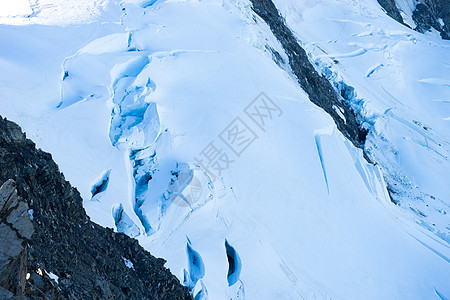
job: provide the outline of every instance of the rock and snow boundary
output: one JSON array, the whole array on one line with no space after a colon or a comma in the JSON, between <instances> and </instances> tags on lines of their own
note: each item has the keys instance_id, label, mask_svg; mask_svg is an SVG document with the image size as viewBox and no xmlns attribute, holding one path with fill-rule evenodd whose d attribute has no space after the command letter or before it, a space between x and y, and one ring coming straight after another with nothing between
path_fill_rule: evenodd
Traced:
<instances>
[{"instance_id":1,"label":"rock and snow boundary","mask_svg":"<svg viewBox=\"0 0 450 300\"><path fill-rule=\"evenodd\" d=\"M380 163L378 167L367 163L362 151L356 148L338 131L332 118L311 103L287 65L288 57L266 23L256 16L249 1L134 1L121 4L121 25L113 23L114 17L74 29L29 29L43 35L54 30L58 44L26 42L26 33L1 27L13 44L0 51L12 78L27 71L27 84L37 100L30 104L30 92L3 88L16 102L3 100L2 107L12 118L19 121L40 146L53 153L66 175L80 190L86 210L94 221L137 237L145 248L166 259L171 270L198 298L223 299L322 298L419 299L450 295L445 279L449 274L449 245L407 216L412 210L406 204L406 214L390 201L385 182L391 169L414 175L426 174L428 189L441 194L442 204L430 200L416 201L410 197L412 208L421 203L430 209L426 217L418 215L417 221L444 229L448 223L445 193L446 155L431 163L438 175L406 166L417 167L416 157L434 160L423 147L420 139L437 141L446 149L446 86L433 83L446 81L447 43L421 35L388 18L375 1L280 1L274 3L316 67L351 104L379 134L368 136L371 153ZM24 57L10 49L24 40L30 50L44 48L55 54L44 69L41 60L20 64ZM425 61L434 68L428 69L407 59L406 53L434 53ZM237 143L231 139L236 129L246 129L246 135ZM50 80L49 86L41 85L35 70L42 71ZM345 111L331 105L337 117L346 121ZM213 152L219 159L204 167ZM427 114L416 114L422 107L428 107ZM402 146L403 137L409 137L407 148ZM16 82L3 76L2 82ZM67 32L78 38L68 39Z\"/></svg>"}]
</instances>

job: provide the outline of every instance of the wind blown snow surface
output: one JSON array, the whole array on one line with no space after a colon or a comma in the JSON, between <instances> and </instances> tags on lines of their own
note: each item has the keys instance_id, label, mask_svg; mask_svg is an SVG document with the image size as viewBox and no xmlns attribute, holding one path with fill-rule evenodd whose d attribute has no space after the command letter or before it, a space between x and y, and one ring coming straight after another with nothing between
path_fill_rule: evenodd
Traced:
<instances>
[{"instance_id":1,"label":"wind blown snow surface","mask_svg":"<svg viewBox=\"0 0 450 300\"><path fill-rule=\"evenodd\" d=\"M450 42L415 32L389 18L375 0L279 0L273 1L315 65L340 91L362 117L369 132L364 150L374 165L338 131L331 117L311 102L290 71L284 51L265 23L252 10L249 1L207 0L126 1L109 3L88 24L16 27L0 25L2 44L0 48L0 114L18 122L38 146L51 153L65 175L83 196L85 209L93 221L133 236L152 254L167 259L167 266L198 299L445 299L450 297L450 194L449 136L450 128Z\"/></svg>"}]
</instances>

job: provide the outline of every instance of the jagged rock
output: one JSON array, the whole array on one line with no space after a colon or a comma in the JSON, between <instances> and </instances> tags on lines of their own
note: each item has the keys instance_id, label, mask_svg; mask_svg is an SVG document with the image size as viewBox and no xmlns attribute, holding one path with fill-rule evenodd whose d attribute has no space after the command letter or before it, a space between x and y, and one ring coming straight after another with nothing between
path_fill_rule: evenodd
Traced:
<instances>
[{"instance_id":1,"label":"jagged rock","mask_svg":"<svg viewBox=\"0 0 450 300\"><path fill-rule=\"evenodd\" d=\"M397 21L402 24L404 24L403 18L402 17L397 6L396 5L395 0L377 0L379 4L383 7L387 14L389 16Z\"/></svg>"},{"instance_id":2,"label":"jagged rock","mask_svg":"<svg viewBox=\"0 0 450 300\"><path fill-rule=\"evenodd\" d=\"M13 299L15 296L20 297L24 297L26 270L26 245L33 233L33 226L30 220L27 203L18 196L15 182L10 179L3 184L0 188L0 235L2 238L0 244L0 291L1 299Z\"/></svg>"},{"instance_id":3,"label":"jagged rock","mask_svg":"<svg viewBox=\"0 0 450 300\"><path fill-rule=\"evenodd\" d=\"M416 6L413 12L412 17L416 25L417 26L413 29L419 32L424 33L433 28L438 31L443 39L450 39L450 0L421 0L416 2ZM410 27L406 25L394 0L377 0L389 16L404 25Z\"/></svg>"},{"instance_id":4,"label":"jagged rock","mask_svg":"<svg viewBox=\"0 0 450 300\"><path fill-rule=\"evenodd\" d=\"M338 129L357 147L363 148L367 132L361 125L361 121L357 119L357 115L346 101L338 93L327 79L319 73L309 59L305 51L300 45L292 32L286 24L284 20L271 0L251 0L255 13L259 15L269 26L273 34L282 45L289 59L288 62L300 85L307 94L312 102L323 109L332 117L336 124ZM341 111L345 119L336 111Z\"/></svg>"},{"instance_id":5,"label":"jagged rock","mask_svg":"<svg viewBox=\"0 0 450 300\"><path fill-rule=\"evenodd\" d=\"M450 0L421 0L416 6L416 8L413 13L413 19L417 26L415 29L416 30L423 33L433 28L440 32L441 37L444 39L450 39Z\"/></svg>"},{"instance_id":6,"label":"jagged rock","mask_svg":"<svg viewBox=\"0 0 450 300\"><path fill-rule=\"evenodd\" d=\"M0 117L0 185L11 178L17 183L17 193L25 200L32 211L32 223L35 233L31 235L28 227L21 217L27 215L16 212L8 215L10 221L15 220L12 226L0 224L0 235L6 248L5 253L14 253L19 271L24 263L28 268L28 273L24 298L34 299L191 299L189 292L164 266L165 260L154 257L140 246L137 241L121 233L116 233L111 229L102 227L90 221L82 206L82 199L77 190L71 187L59 170L51 155L35 148L34 143L26 138L18 125ZM31 237L29 241L28 252L22 252L23 244L17 241L19 234L24 238ZM133 268L129 268L125 263L124 258L133 263ZM9 297L5 291L0 290L1 299ZM0 266L0 275L5 270L3 262ZM27 206L12 205L22 210Z\"/></svg>"}]
</instances>

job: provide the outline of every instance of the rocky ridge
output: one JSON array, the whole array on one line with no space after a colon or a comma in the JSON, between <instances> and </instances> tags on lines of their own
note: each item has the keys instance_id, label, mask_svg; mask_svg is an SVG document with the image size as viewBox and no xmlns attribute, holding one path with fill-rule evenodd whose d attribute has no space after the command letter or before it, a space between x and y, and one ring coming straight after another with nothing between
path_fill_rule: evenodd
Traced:
<instances>
[{"instance_id":1,"label":"rocky ridge","mask_svg":"<svg viewBox=\"0 0 450 300\"><path fill-rule=\"evenodd\" d=\"M0 182L2 186L0 194L0 231L2 237L0 251L0 294L2 299L24 298L29 299L191 299L189 292L168 269L164 268L165 260L154 257L140 246L137 241L121 233L99 226L91 221L82 207L82 199L78 191L67 182L50 155L36 148L33 142L28 140L18 125L0 117Z\"/></svg>"},{"instance_id":2,"label":"rocky ridge","mask_svg":"<svg viewBox=\"0 0 450 300\"><path fill-rule=\"evenodd\" d=\"M415 8L412 14L412 18L417 27L413 28L413 29L419 32L424 33L433 29L439 32L442 39L450 40L450 0L420 0L416 1ZM409 27L409 26L404 23L402 16L398 7L396 4L395 0L377 0L389 16L399 22Z\"/></svg>"},{"instance_id":3,"label":"rocky ridge","mask_svg":"<svg viewBox=\"0 0 450 300\"><path fill-rule=\"evenodd\" d=\"M394 19L400 23L404 24L404 22L399 10L395 2L395 0L377 0L378 2L383 8L386 11L387 15Z\"/></svg>"},{"instance_id":4,"label":"rocky ridge","mask_svg":"<svg viewBox=\"0 0 450 300\"><path fill-rule=\"evenodd\" d=\"M443 39L450 40L450 0L420 0L416 6L416 8L413 13L413 19L417 26L415 29L416 30L423 33L433 28L438 31Z\"/></svg>"},{"instance_id":5,"label":"rocky ridge","mask_svg":"<svg viewBox=\"0 0 450 300\"><path fill-rule=\"evenodd\" d=\"M308 95L312 102L323 109L332 117L338 128L356 147L363 148L368 130L363 125L364 121L360 119L358 115L350 105L343 97L323 75L319 73L314 64L310 61L306 52L300 45L290 28L286 25L284 20L271 0L251 0L254 12L268 24L273 34L281 44L289 60L288 63L299 84Z\"/></svg>"},{"instance_id":6,"label":"rocky ridge","mask_svg":"<svg viewBox=\"0 0 450 300\"><path fill-rule=\"evenodd\" d=\"M0 299L13 299L15 296L22 297L25 291L27 246L30 239L34 231L28 211L28 205L23 199L18 196L15 182L10 179L0 187L0 235L2 238L0 245Z\"/></svg>"}]
</instances>

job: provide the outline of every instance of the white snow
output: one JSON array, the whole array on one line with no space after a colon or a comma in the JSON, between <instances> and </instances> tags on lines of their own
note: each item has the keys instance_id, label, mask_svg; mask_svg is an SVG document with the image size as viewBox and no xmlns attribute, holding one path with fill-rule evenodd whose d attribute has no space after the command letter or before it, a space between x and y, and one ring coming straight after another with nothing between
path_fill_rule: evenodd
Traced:
<instances>
[{"instance_id":1,"label":"white snow","mask_svg":"<svg viewBox=\"0 0 450 300\"><path fill-rule=\"evenodd\" d=\"M417 2L416 0L395 0L395 2L402 16L404 22L410 26L411 28L415 28L415 23L412 18L413 10L414 12Z\"/></svg>"},{"instance_id":2,"label":"white snow","mask_svg":"<svg viewBox=\"0 0 450 300\"><path fill-rule=\"evenodd\" d=\"M449 109L449 42L415 33L387 17L376 1L342 0L278 0L274 2L315 63L336 82L342 81L356 89L354 104L361 109L372 131L366 148L379 164L375 166L366 162L361 151L344 138L326 113L311 103L286 66L279 67L272 59L268 46L287 58L266 24L252 12L248 1L124 1L119 5L85 0L79 4L94 8L92 12L84 12L79 25L72 25L70 8L56 1L69 21L55 19L39 22L66 26L0 26L0 35L5 42L0 49L0 114L18 122L38 146L51 153L68 180L79 189L89 216L96 222L134 236L151 253L167 260L166 266L197 295L211 299L434 299L450 296L450 248L448 243L449 225ZM404 178L402 205L394 205L389 199L385 181ZM237 271L229 278L226 241L236 251ZM107 188L91 202L93 188L103 181L106 173L109 177ZM123 263L132 268L132 263L125 258Z\"/></svg>"},{"instance_id":3,"label":"white snow","mask_svg":"<svg viewBox=\"0 0 450 300\"><path fill-rule=\"evenodd\" d=\"M28 212L30 216L30 219L33 220L34 216L33 217L34 210L33 209L29 209Z\"/></svg>"},{"instance_id":4,"label":"white snow","mask_svg":"<svg viewBox=\"0 0 450 300\"><path fill-rule=\"evenodd\" d=\"M440 78L425 78L417 80L420 82L426 83L434 85L438 85L443 86L450 87L450 80L448 80Z\"/></svg>"},{"instance_id":5,"label":"white snow","mask_svg":"<svg viewBox=\"0 0 450 300\"><path fill-rule=\"evenodd\" d=\"M49 272L47 273L49 277L57 283L58 283L59 279L59 277L55 274L51 272Z\"/></svg>"},{"instance_id":6,"label":"white snow","mask_svg":"<svg viewBox=\"0 0 450 300\"><path fill-rule=\"evenodd\" d=\"M2 0L4 1L0 2L1 7L0 14L0 18L6 17L10 17L25 16L30 15L32 12L29 1L27 0Z\"/></svg>"},{"instance_id":7,"label":"white snow","mask_svg":"<svg viewBox=\"0 0 450 300\"><path fill-rule=\"evenodd\" d=\"M128 259L124 257L122 257L126 266L131 269L135 270L134 268L134 264Z\"/></svg>"},{"instance_id":8,"label":"white snow","mask_svg":"<svg viewBox=\"0 0 450 300\"><path fill-rule=\"evenodd\" d=\"M17 25L28 25L32 24L53 25L59 25L82 24L93 21L103 14L109 4L110 0L1 0L0 5L0 24Z\"/></svg>"}]
</instances>

